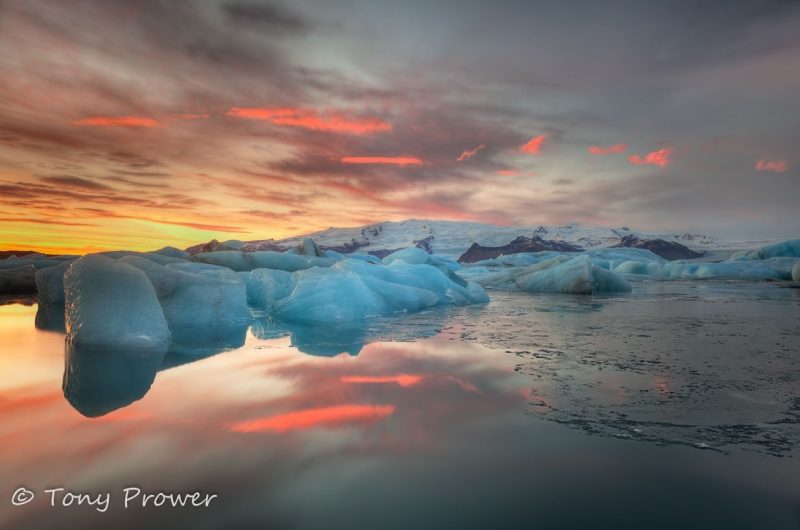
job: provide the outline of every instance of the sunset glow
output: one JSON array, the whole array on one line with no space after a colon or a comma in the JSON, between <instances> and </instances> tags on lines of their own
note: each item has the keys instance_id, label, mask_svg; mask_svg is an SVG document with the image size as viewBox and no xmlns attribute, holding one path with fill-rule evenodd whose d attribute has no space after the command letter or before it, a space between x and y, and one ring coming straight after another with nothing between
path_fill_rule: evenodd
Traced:
<instances>
[{"instance_id":1,"label":"sunset glow","mask_svg":"<svg viewBox=\"0 0 800 530\"><path fill-rule=\"evenodd\" d=\"M249 433L267 431L282 433L298 430L305 430L317 427L333 428L350 424L367 424L382 420L394 413L394 406L388 405L340 405L336 406L301 410L234 424L229 429L234 432Z\"/></svg>"},{"instance_id":2,"label":"sunset glow","mask_svg":"<svg viewBox=\"0 0 800 530\"><path fill-rule=\"evenodd\" d=\"M666 148L661 149L648 153L642 157L642 156L635 154L629 156L628 159L631 164L638 165L655 165L663 168L669 164L672 153L672 149Z\"/></svg>"},{"instance_id":3,"label":"sunset glow","mask_svg":"<svg viewBox=\"0 0 800 530\"><path fill-rule=\"evenodd\" d=\"M701 35L680 36L706 24L710 35L722 23L717 16L686 26L655 7L638 6L617 17L606 11L591 14L620 37L594 57L596 24L574 19L574 31L559 32L530 4L512 10L487 4L446 16L429 5L399 5L392 17L378 17L379 7L347 17L334 5L276 4L241 6L239 0L137 3L136 9L113 2L50 3L33 0L3 6L0 64L7 75L0 87L0 249L77 253L116 249L151 250L170 245L183 248L213 239L261 240L412 218L457 220L531 227L569 223L724 233L747 230L766 236L798 227L792 183L796 180L796 124L790 112L795 53L781 52L780 33L738 17L732 30L751 36L742 49L706 50L694 61ZM769 202L771 210L743 227L736 204ZM678 189L697 199L707 210L674 215ZM473 36L485 23L497 45L487 46ZM669 48L670 68L659 68L652 60ZM750 178L756 171L773 176L769 188ZM660 181L646 176L662 169ZM650 40L628 30L638 27Z\"/></svg>"},{"instance_id":4,"label":"sunset glow","mask_svg":"<svg viewBox=\"0 0 800 530\"><path fill-rule=\"evenodd\" d=\"M761 171L768 171L780 173L787 171L789 167L787 162L783 161L775 161L760 159L755 163L755 169Z\"/></svg>"},{"instance_id":5,"label":"sunset glow","mask_svg":"<svg viewBox=\"0 0 800 530\"><path fill-rule=\"evenodd\" d=\"M616 144L608 147L602 147L594 145L590 146L588 150L590 154L601 155L617 154L625 152L627 149L627 144Z\"/></svg>"},{"instance_id":6,"label":"sunset glow","mask_svg":"<svg viewBox=\"0 0 800 530\"><path fill-rule=\"evenodd\" d=\"M546 135L541 135L531 138L530 140L520 147L519 151L526 154L535 155L539 154L542 146L546 138Z\"/></svg>"},{"instance_id":7,"label":"sunset glow","mask_svg":"<svg viewBox=\"0 0 800 530\"><path fill-rule=\"evenodd\" d=\"M81 119L73 122L75 125L84 126L113 127L156 127L160 124L157 120L145 117L129 116L108 117L100 116Z\"/></svg>"},{"instance_id":8,"label":"sunset glow","mask_svg":"<svg viewBox=\"0 0 800 530\"><path fill-rule=\"evenodd\" d=\"M366 384L395 383L403 387L414 386L422 380L422 376L418 375L400 374L401 375L381 376L370 376L364 375L342 376L341 381L345 383Z\"/></svg>"},{"instance_id":9,"label":"sunset glow","mask_svg":"<svg viewBox=\"0 0 800 530\"><path fill-rule=\"evenodd\" d=\"M388 157L366 156L360 157L358 156L342 157L341 162L348 164L378 164L403 166L412 165L422 165L423 161L415 157L409 157L405 156L397 157Z\"/></svg>"},{"instance_id":10,"label":"sunset glow","mask_svg":"<svg viewBox=\"0 0 800 530\"><path fill-rule=\"evenodd\" d=\"M351 117L338 112L320 113L311 109L287 108L242 108L234 107L227 112L227 116L246 119L267 121L275 124L321 131L360 135L389 131L393 128L391 124L378 118L361 118Z\"/></svg>"}]
</instances>

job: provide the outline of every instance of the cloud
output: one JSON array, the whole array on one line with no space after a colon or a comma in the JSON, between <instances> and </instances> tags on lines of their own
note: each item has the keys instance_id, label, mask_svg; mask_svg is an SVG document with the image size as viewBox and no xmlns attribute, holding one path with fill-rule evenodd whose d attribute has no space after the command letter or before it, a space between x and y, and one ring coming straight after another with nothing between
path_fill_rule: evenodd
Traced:
<instances>
[{"instance_id":1,"label":"cloud","mask_svg":"<svg viewBox=\"0 0 800 530\"><path fill-rule=\"evenodd\" d=\"M538 155L543 144L547 136L543 134L532 138L526 143L519 148L519 152L520 152L532 155Z\"/></svg>"},{"instance_id":2,"label":"cloud","mask_svg":"<svg viewBox=\"0 0 800 530\"><path fill-rule=\"evenodd\" d=\"M250 2L235 1L223 4L223 9L232 22L270 30L288 33L297 33L306 31L310 26L308 21L296 14L291 12L280 6L270 4Z\"/></svg>"},{"instance_id":3,"label":"cloud","mask_svg":"<svg viewBox=\"0 0 800 530\"><path fill-rule=\"evenodd\" d=\"M472 149L464 150L461 154L457 159L459 162L467 160L474 156L477 152L485 148L485 144L482 144Z\"/></svg>"},{"instance_id":4,"label":"cloud","mask_svg":"<svg viewBox=\"0 0 800 530\"><path fill-rule=\"evenodd\" d=\"M423 161L419 158L406 156L393 157L371 156L348 156L340 159L341 162L347 164L381 164L401 166L401 167L411 165L422 165Z\"/></svg>"},{"instance_id":5,"label":"cloud","mask_svg":"<svg viewBox=\"0 0 800 530\"><path fill-rule=\"evenodd\" d=\"M188 120L209 119L210 115L207 113L184 113L180 114L174 114L169 117L175 119Z\"/></svg>"},{"instance_id":6,"label":"cloud","mask_svg":"<svg viewBox=\"0 0 800 530\"><path fill-rule=\"evenodd\" d=\"M631 164L638 165L656 165L663 168L667 166L671 160L671 156L673 151L671 148L662 148L658 150L648 153L643 158L639 155L635 154L629 156L628 159Z\"/></svg>"},{"instance_id":7,"label":"cloud","mask_svg":"<svg viewBox=\"0 0 800 530\"><path fill-rule=\"evenodd\" d=\"M627 150L627 144L615 144L608 147L602 147L593 145L588 148L588 151L590 154L599 155L620 154Z\"/></svg>"},{"instance_id":8,"label":"cloud","mask_svg":"<svg viewBox=\"0 0 800 530\"><path fill-rule=\"evenodd\" d=\"M232 107L226 114L232 117L245 119L266 121L274 124L320 131L360 135L391 131L393 125L377 117L359 117L335 111L321 113L312 109L285 107Z\"/></svg>"},{"instance_id":9,"label":"cloud","mask_svg":"<svg viewBox=\"0 0 800 530\"><path fill-rule=\"evenodd\" d=\"M136 116L96 116L73 121L73 125L84 126L115 127L145 127L150 128L159 126L159 122L152 118Z\"/></svg>"},{"instance_id":10,"label":"cloud","mask_svg":"<svg viewBox=\"0 0 800 530\"><path fill-rule=\"evenodd\" d=\"M93 180L86 179L70 175L58 175L56 176L49 176L41 177L40 180L49 184L54 184L74 188L79 188L91 190L108 190L113 189L108 186Z\"/></svg>"},{"instance_id":11,"label":"cloud","mask_svg":"<svg viewBox=\"0 0 800 530\"><path fill-rule=\"evenodd\" d=\"M763 159L759 159L755 165L755 169L759 171L768 171L780 173L787 171L790 165L785 161L775 161Z\"/></svg>"}]
</instances>

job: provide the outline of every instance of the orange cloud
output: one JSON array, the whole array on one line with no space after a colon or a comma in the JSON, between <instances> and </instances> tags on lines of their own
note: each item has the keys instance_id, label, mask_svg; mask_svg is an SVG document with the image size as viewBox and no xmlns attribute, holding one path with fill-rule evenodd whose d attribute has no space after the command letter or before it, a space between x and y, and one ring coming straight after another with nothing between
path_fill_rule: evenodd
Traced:
<instances>
[{"instance_id":1,"label":"orange cloud","mask_svg":"<svg viewBox=\"0 0 800 530\"><path fill-rule=\"evenodd\" d=\"M465 150L461 153L457 159L458 162L467 160L475 155L479 151L485 148L485 144L482 144L473 149L469 149Z\"/></svg>"},{"instance_id":2,"label":"orange cloud","mask_svg":"<svg viewBox=\"0 0 800 530\"><path fill-rule=\"evenodd\" d=\"M413 165L422 165L423 161L420 158L403 156L395 157L363 156L365 157L355 156L351 156L340 158L340 162L347 164L381 164L402 166Z\"/></svg>"},{"instance_id":3,"label":"orange cloud","mask_svg":"<svg viewBox=\"0 0 800 530\"><path fill-rule=\"evenodd\" d=\"M172 118L177 119L192 120L203 119L207 119L211 116L206 113L186 113L182 114L176 114L171 116Z\"/></svg>"},{"instance_id":4,"label":"orange cloud","mask_svg":"<svg viewBox=\"0 0 800 530\"><path fill-rule=\"evenodd\" d=\"M789 166L786 161L772 161L763 159L759 159L755 165L755 169L759 171L784 172L788 170Z\"/></svg>"},{"instance_id":5,"label":"orange cloud","mask_svg":"<svg viewBox=\"0 0 800 530\"><path fill-rule=\"evenodd\" d=\"M526 143L519 148L519 151L525 153L532 155L538 155L545 139L547 135L540 135L532 138Z\"/></svg>"},{"instance_id":6,"label":"orange cloud","mask_svg":"<svg viewBox=\"0 0 800 530\"><path fill-rule=\"evenodd\" d=\"M496 174L500 176L517 176L521 173L517 170L511 169L513 170L500 170L496 171Z\"/></svg>"},{"instance_id":7,"label":"orange cloud","mask_svg":"<svg viewBox=\"0 0 800 530\"><path fill-rule=\"evenodd\" d=\"M230 426L230 431L245 433L268 431L283 433L294 430L304 430L320 426L338 426L349 423L380 421L394 413L395 407L391 405L339 405L327 407L307 409L234 424Z\"/></svg>"},{"instance_id":8,"label":"orange cloud","mask_svg":"<svg viewBox=\"0 0 800 530\"><path fill-rule=\"evenodd\" d=\"M400 374L401 375L381 376L368 376L364 375L352 376L342 376L340 380L345 383L367 384L378 383L395 383L403 387L413 386L422 380L422 376L418 375Z\"/></svg>"},{"instance_id":9,"label":"orange cloud","mask_svg":"<svg viewBox=\"0 0 800 530\"><path fill-rule=\"evenodd\" d=\"M152 118L133 116L118 116L114 117L106 116L96 116L74 121L73 124L81 126L94 126L117 127L155 127L159 126L159 122Z\"/></svg>"},{"instance_id":10,"label":"orange cloud","mask_svg":"<svg viewBox=\"0 0 800 530\"><path fill-rule=\"evenodd\" d=\"M616 154L623 153L627 148L627 144L617 144L607 147L601 147L594 145L590 146L588 150L590 154L599 155L603 155Z\"/></svg>"},{"instance_id":11,"label":"orange cloud","mask_svg":"<svg viewBox=\"0 0 800 530\"><path fill-rule=\"evenodd\" d=\"M227 111L227 115L232 117L246 119L266 121L278 125L304 128L312 130L361 135L392 130L392 125L384 120L373 117L360 118L337 112L320 113L312 109L284 107L254 107L246 108L234 107Z\"/></svg>"},{"instance_id":12,"label":"orange cloud","mask_svg":"<svg viewBox=\"0 0 800 530\"><path fill-rule=\"evenodd\" d=\"M664 148L648 153L643 157L635 154L628 157L629 163L636 165L656 165L663 168L667 166L670 161L670 158L673 150L669 148Z\"/></svg>"}]
</instances>

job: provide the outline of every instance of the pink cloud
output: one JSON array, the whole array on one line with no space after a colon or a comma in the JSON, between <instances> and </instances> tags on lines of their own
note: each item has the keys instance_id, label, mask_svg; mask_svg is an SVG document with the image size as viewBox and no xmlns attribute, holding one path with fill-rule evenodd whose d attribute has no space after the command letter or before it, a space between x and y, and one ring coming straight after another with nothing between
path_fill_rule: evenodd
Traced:
<instances>
[{"instance_id":1,"label":"pink cloud","mask_svg":"<svg viewBox=\"0 0 800 530\"><path fill-rule=\"evenodd\" d=\"M485 148L485 144L481 144L473 149L464 150L461 154L457 159L458 162L467 160L475 155L479 151Z\"/></svg>"},{"instance_id":2,"label":"pink cloud","mask_svg":"<svg viewBox=\"0 0 800 530\"><path fill-rule=\"evenodd\" d=\"M282 107L251 107L247 108L235 107L227 111L226 115L237 118L266 121L278 125L303 128L312 130L360 135L389 131L393 128L391 124L377 117L359 117L339 112L319 112L313 109Z\"/></svg>"},{"instance_id":3,"label":"pink cloud","mask_svg":"<svg viewBox=\"0 0 800 530\"><path fill-rule=\"evenodd\" d=\"M532 138L526 143L519 148L519 152L526 153L532 155L538 155L545 139L547 135L540 135Z\"/></svg>"},{"instance_id":4,"label":"pink cloud","mask_svg":"<svg viewBox=\"0 0 800 530\"><path fill-rule=\"evenodd\" d=\"M658 150L648 153L644 157L634 154L629 156L628 159L631 164L638 165L656 165L663 168L669 164L671 155L673 150L670 148L662 148Z\"/></svg>"},{"instance_id":5,"label":"pink cloud","mask_svg":"<svg viewBox=\"0 0 800 530\"><path fill-rule=\"evenodd\" d=\"M153 118L134 116L95 116L74 121L73 125L84 126L119 127L155 127L159 126L159 122Z\"/></svg>"},{"instance_id":6,"label":"pink cloud","mask_svg":"<svg viewBox=\"0 0 800 530\"><path fill-rule=\"evenodd\" d=\"M590 154L599 155L620 154L627 150L627 144L617 144L607 147L602 147L593 145L588 148L588 151Z\"/></svg>"},{"instance_id":7,"label":"pink cloud","mask_svg":"<svg viewBox=\"0 0 800 530\"><path fill-rule=\"evenodd\" d=\"M755 169L759 171L784 172L788 170L789 166L786 161L775 161L760 159L755 163Z\"/></svg>"},{"instance_id":8,"label":"pink cloud","mask_svg":"<svg viewBox=\"0 0 800 530\"><path fill-rule=\"evenodd\" d=\"M411 165L422 165L423 161L419 158L406 156L394 157L368 156L348 156L340 159L341 162L347 164L378 164L404 166Z\"/></svg>"},{"instance_id":9,"label":"pink cloud","mask_svg":"<svg viewBox=\"0 0 800 530\"><path fill-rule=\"evenodd\" d=\"M192 120L203 119L207 119L211 116L206 113L185 113L181 114L177 114L170 116L175 119Z\"/></svg>"}]
</instances>

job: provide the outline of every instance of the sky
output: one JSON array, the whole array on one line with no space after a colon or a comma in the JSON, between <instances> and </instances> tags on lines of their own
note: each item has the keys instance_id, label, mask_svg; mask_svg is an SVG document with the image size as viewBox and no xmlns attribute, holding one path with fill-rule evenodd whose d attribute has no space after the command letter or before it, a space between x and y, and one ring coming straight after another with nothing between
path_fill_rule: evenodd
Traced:
<instances>
[{"instance_id":1,"label":"sky","mask_svg":"<svg viewBox=\"0 0 800 530\"><path fill-rule=\"evenodd\" d=\"M407 218L463 220L521 226L571 223L697 233L740 239L800 237L800 0L640 1L344 1L0 0L0 249L37 249L52 252L87 252L109 249L149 250L169 244L181 247L208 240L279 238L334 226L352 226Z\"/></svg>"}]
</instances>

